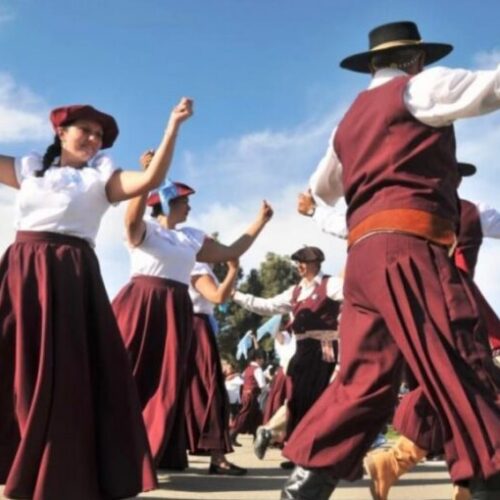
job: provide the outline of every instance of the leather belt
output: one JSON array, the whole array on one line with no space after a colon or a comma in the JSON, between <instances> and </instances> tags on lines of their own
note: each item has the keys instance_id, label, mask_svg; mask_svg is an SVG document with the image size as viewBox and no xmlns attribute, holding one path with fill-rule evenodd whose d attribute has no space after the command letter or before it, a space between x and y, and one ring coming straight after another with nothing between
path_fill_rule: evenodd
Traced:
<instances>
[{"instance_id":1,"label":"leather belt","mask_svg":"<svg viewBox=\"0 0 500 500\"><path fill-rule=\"evenodd\" d=\"M448 248L451 256L456 246L456 237L455 226L452 221L443 218L426 211L414 209L391 209L377 212L367 217L348 232L348 247L373 234L394 232L414 235L425 239Z\"/></svg>"}]
</instances>

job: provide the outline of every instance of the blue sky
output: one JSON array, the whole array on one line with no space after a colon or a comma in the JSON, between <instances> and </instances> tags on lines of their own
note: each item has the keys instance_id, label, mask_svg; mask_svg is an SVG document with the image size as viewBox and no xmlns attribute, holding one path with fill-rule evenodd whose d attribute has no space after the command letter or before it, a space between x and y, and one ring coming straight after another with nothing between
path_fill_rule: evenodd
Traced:
<instances>
[{"instance_id":1,"label":"blue sky","mask_svg":"<svg viewBox=\"0 0 500 500\"><path fill-rule=\"evenodd\" d=\"M307 185L307 180L326 147L328 135L356 92L367 84L367 77L339 69L338 62L345 56L367 49L367 33L372 27L387 22L410 19L417 22L424 40L453 43L455 51L442 62L449 66L492 68L500 62L500 40L498 26L500 3L496 0L389 1L333 0L85 0L0 0L0 153L14 155L33 150L43 151L51 137L47 116L49 109L68 103L90 103L116 116L122 133L110 153L119 165L135 169L140 152L157 144L173 104L184 94L195 99L195 115L181 131L170 177L191 183L198 191L193 198L191 224L210 231L218 230L227 242L236 236L255 215L261 198L266 198L276 207L276 215L255 246L242 260L245 269L257 265L267 250L288 255L303 243L322 245L328 256L326 271L337 272L342 268L346 246L319 232L314 223L295 214L295 194ZM460 159L478 164L480 174L464 182L463 196L490 203L498 208L498 146L500 138L500 113L457 124ZM121 220L124 206L111 210L104 220L97 247L109 293L113 296L128 277L128 258L122 243ZM499 241L487 242L481 254L477 279L495 308L500 311ZM0 212L3 222L12 218L13 194L4 186L0 190ZM0 247L4 248L14 236L9 223L1 222Z\"/></svg>"}]
</instances>

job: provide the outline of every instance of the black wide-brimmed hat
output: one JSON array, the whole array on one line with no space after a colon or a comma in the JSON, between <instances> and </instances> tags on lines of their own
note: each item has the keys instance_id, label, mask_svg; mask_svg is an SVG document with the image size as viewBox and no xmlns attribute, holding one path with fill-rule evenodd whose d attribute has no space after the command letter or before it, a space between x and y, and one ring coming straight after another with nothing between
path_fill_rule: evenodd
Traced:
<instances>
[{"instance_id":1,"label":"black wide-brimmed hat","mask_svg":"<svg viewBox=\"0 0 500 500\"><path fill-rule=\"evenodd\" d=\"M294 252L291 256L291 260L301 262L323 262L325 258L322 250L316 247L310 246L306 246Z\"/></svg>"},{"instance_id":2,"label":"black wide-brimmed hat","mask_svg":"<svg viewBox=\"0 0 500 500\"><path fill-rule=\"evenodd\" d=\"M364 73L371 73L370 62L375 54L396 52L404 48L417 48L425 53L425 65L433 63L447 55L453 50L453 46L449 44L439 43L430 43L422 41L418 28L415 23L408 21L403 21L380 25L369 32L369 51L356 54L343 59L339 65L343 68Z\"/></svg>"},{"instance_id":3,"label":"black wide-brimmed hat","mask_svg":"<svg viewBox=\"0 0 500 500\"><path fill-rule=\"evenodd\" d=\"M458 162L457 164L459 172L459 174L463 177L471 176L475 174L477 170L476 166L470 163Z\"/></svg>"}]
</instances>

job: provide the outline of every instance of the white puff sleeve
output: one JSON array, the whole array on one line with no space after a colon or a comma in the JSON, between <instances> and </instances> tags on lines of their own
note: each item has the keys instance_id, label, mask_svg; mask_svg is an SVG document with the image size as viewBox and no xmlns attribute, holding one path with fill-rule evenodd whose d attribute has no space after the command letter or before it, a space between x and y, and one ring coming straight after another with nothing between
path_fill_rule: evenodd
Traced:
<instances>
[{"instance_id":1,"label":"white puff sleeve","mask_svg":"<svg viewBox=\"0 0 500 500\"><path fill-rule=\"evenodd\" d=\"M198 262L196 262L191 272L191 276L212 275L212 271L210 266L206 263Z\"/></svg>"},{"instance_id":2,"label":"white puff sleeve","mask_svg":"<svg viewBox=\"0 0 500 500\"><path fill-rule=\"evenodd\" d=\"M108 181L112 174L118 169L111 158L107 155L103 153L98 153L93 159L91 165L94 168L98 171L100 179L104 184Z\"/></svg>"},{"instance_id":3,"label":"white puff sleeve","mask_svg":"<svg viewBox=\"0 0 500 500\"><path fill-rule=\"evenodd\" d=\"M42 156L36 153L31 153L27 155L22 157L16 157L14 163L15 173L18 183L21 184L23 180L34 175L36 171L42 170Z\"/></svg>"}]
</instances>

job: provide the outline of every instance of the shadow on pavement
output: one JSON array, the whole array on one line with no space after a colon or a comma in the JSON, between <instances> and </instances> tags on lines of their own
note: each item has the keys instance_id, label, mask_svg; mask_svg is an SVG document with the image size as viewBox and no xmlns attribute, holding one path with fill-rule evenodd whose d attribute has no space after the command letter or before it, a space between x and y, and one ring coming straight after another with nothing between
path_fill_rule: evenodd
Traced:
<instances>
[{"instance_id":1,"label":"shadow on pavement","mask_svg":"<svg viewBox=\"0 0 500 500\"><path fill-rule=\"evenodd\" d=\"M173 476L159 482L159 488L167 491L202 492L212 492L219 491L223 492L232 491L255 491L280 490L285 480L285 476L277 476L270 477L272 474L256 477L254 474L246 476L241 476L228 483L228 476L212 476L207 474L204 481L193 481L193 475Z\"/></svg>"}]
</instances>

